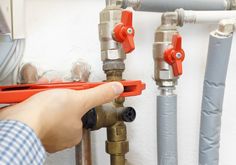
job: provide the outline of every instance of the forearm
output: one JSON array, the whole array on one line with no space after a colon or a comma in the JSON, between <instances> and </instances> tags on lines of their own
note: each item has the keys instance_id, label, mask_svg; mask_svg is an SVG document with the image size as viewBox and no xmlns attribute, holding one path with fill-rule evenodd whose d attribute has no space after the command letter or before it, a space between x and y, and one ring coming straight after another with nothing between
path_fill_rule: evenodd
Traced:
<instances>
[{"instance_id":1,"label":"forearm","mask_svg":"<svg viewBox=\"0 0 236 165\"><path fill-rule=\"evenodd\" d=\"M0 164L3 165L10 165L12 164L17 165L32 164L41 165L44 163L46 155L45 156L45 151L40 141L32 129L28 126L20 122L12 120L0 120Z\"/></svg>"}]
</instances>

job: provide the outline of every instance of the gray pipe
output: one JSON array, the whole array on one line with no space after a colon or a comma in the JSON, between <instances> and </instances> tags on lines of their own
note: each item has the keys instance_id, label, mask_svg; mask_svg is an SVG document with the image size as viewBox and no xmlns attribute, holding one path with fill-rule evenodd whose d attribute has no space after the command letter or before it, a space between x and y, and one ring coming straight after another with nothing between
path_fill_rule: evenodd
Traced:
<instances>
[{"instance_id":1,"label":"gray pipe","mask_svg":"<svg viewBox=\"0 0 236 165\"><path fill-rule=\"evenodd\" d=\"M136 10L145 11L156 12L160 12L173 11L179 8L183 8L186 10L225 10L229 7L229 3L228 5L225 0L140 0L140 7Z\"/></svg>"},{"instance_id":2,"label":"gray pipe","mask_svg":"<svg viewBox=\"0 0 236 165\"><path fill-rule=\"evenodd\" d=\"M7 35L0 35L0 79L0 85L6 85L13 84L17 83L18 75L18 70L20 66L21 61L23 57L25 42L25 40L13 40Z\"/></svg>"},{"instance_id":3,"label":"gray pipe","mask_svg":"<svg viewBox=\"0 0 236 165\"><path fill-rule=\"evenodd\" d=\"M229 34L229 37L218 36L214 31L210 36L208 55L206 70L204 84L203 97L202 101L201 124L200 133L199 156L199 165L218 165L219 161L220 134L221 126L221 121L222 109L224 94L226 77L230 54L233 36Z\"/></svg>"},{"instance_id":4,"label":"gray pipe","mask_svg":"<svg viewBox=\"0 0 236 165\"><path fill-rule=\"evenodd\" d=\"M166 95L157 96L157 129L158 157L158 165L176 165L178 164L177 153L177 95L173 94L164 96Z\"/></svg>"}]
</instances>

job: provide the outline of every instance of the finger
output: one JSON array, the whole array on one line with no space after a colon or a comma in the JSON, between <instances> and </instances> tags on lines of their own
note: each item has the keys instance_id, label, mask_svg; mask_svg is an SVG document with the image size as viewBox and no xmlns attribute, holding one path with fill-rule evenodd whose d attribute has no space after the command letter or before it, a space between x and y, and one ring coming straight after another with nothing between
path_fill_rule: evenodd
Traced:
<instances>
[{"instance_id":1,"label":"finger","mask_svg":"<svg viewBox=\"0 0 236 165\"><path fill-rule=\"evenodd\" d=\"M87 90L76 93L78 94L77 98L80 98L80 102L84 102L84 112L81 113L83 114L87 113L88 110L97 106L110 102L121 94L124 90L124 88L122 84L118 82L112 82ZM82 97L82 101L81 99Z\"/></svg>"}]
</instances>

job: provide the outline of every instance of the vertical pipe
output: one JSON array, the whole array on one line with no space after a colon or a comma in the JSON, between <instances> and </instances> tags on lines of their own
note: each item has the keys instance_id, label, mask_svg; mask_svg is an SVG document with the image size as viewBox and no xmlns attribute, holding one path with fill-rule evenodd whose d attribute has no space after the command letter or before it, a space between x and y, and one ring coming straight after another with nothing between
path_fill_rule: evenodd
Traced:
<instances>
[{"instance_id":1,"label":"vertical pipe","mask_svg":"<svg viewBox=\"0 0 236 165\"><path fill-rule=\"evenodd\" d=\"M158 165L176 165L178 164L177 151L177 95L171 93L167 95L162 94L158 96L157 97L157 133L158 153Z\"/></svg>"},{"instance_id":2,"label":"vertical pipe","mask_svg":"<svg viewBox=\"0 0 236 165\"><path fill-rule=\"evenodd\" d=\"M107 132L106 151L109 155L110 153L110 164L113 165L124 165L126 164L126 160L125 156L129 151L129 143L127 139L127 129L125 123L122 121L117 121L115 124L110 127L107 128ZM122 74L124 70L113 70L111 71L107 71L106 73L107 81L119 81L123 80L122 75ZM113 101L113 102L114 109L115 107L118 112L120 107L124 107L123 105L125 101L125 98L121 97L119 97Z\"/></svg>"},{"instance_id":3,"label":"vertical pipe","mask_svg":"<svg viewBox=\"0 0 236 165\"><path fill-rule=\"evenodd\" d=\"M90 131L85 129L83 129L83 135L82 140L80 144L76 146L76 165L92 165L91 152L91 138Z\"/></svg>"},{"instance_id":4,"label":"vertical pipe","mask_svg":"<svg viewBox=\"0 0 236 165\"><path fill-rule=\"evenodd\" d=\"M228 36L220 36L215 32L211 32L210 37L208 55L205 76L203 91L202 105L201 116L200 141L199 148L199 165L219 165L219 156L220 138L221 122L222 108L225 88L225 84L230 54L232 42L233 35L231 34Z\"/></svg>"},{"instance_id":5,"label":"vertical pipe","mask_svg":"<svg viewBox=\"0 0 236 165\"><path fill-rule=\"evenodd\" d=\"M91 144L91 139L90 130L84 129L83 129L83 134L82 139L80 144L75 147L76 165L92 165L92 161ZM88 82L89 80L89 79L91 68L86 62L82 61L77 61L73 66L71 71L72 75L72 79L73 81L77 81Z\"/></svg>"}]
</instances>

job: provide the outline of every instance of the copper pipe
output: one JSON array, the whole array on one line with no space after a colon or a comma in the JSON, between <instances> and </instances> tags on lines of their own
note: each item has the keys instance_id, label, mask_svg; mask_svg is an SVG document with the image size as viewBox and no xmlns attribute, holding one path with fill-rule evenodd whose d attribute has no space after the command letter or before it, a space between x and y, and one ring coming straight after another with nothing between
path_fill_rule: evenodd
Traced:
<instances>
[{"instance_id":1,"label":"copper pipe","mask_svg":"<svg viewBox=\"0 0 236 165\"><path fill-rule=\"evenodd\" d=\"M82 139L80 144L79 144L75 147L76 153L76 165L92 165L92 161L91 144L91 138L90 131L85 129L83 129L83 134ZM90 71L90 66L86 63L81 61L77 61L73 66L71 71L73 80L76 81L88 82L89 81Z\"/></svg>"},{"instance_id":2,"label":"copper pipe","mask_svg":"<svg viewBox=\"0 0 236 165\"><path fill-rule=\"evenodd\" d=\"M90 131L85 129L83 129L83 135L82 140L80 144L76 146L76 165L92 165L91 150L91 140Z\"/></svg>"}]
</instances>

